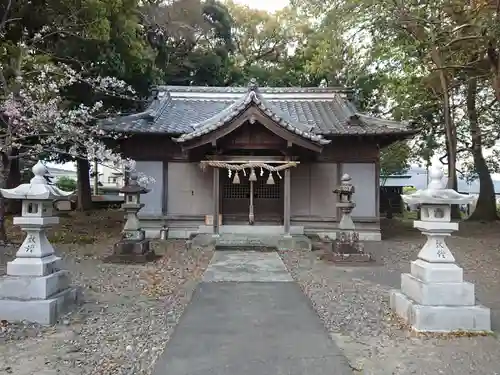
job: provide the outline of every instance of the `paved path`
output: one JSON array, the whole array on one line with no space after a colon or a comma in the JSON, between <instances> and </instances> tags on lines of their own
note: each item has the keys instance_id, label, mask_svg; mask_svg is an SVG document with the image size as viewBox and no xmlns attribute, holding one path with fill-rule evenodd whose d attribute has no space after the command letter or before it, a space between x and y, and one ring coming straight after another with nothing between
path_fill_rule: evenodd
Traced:
<instances>
[{"instance_id":1,"label":"paved path","mask_svg":"<svg viewBox=\"0 0 500 375\"><path fill-rule=\"evenodd\" d=\"M212 261L179 323L163 355L156 365L154 375L325 375L349 375L353 373L341 351L330 338L307 298L289 275L277 253L245 252L225 252L216 252Z\"/></svg>"}]
</instances>

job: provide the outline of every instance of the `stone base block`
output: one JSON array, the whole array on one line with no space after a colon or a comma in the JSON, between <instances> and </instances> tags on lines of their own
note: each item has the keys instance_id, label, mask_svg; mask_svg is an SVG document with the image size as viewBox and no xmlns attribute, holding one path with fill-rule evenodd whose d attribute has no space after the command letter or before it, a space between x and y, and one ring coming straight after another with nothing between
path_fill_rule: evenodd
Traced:
<instances>
[{"instance_id":1,"label":"stone base block","mask_svg":"<svg viewBox=\"0 0 500 375\"><path fill-rule=\"evenodd\" d=\"M109 257L106 260L110 262L123 263L143 263L151 261L157 258L154 252L150 247L150 240L123 240L115 244L114 249L114 253Z\"/></svg>"},{"instance_id":2,"label":"stone base block","mask_svg":"<svg viewBox=\"0 0 500 375\"><path fill-rule=\"evenodd\" d=\"M409 274L401 274L401 292L419 304L433 306L471 306L475 305L474 284L466 282L452 283L426 283Z\"/></svg>"},{"instance_id":3,"label":"stone base block","mask_svg":"<svg viewBox=\"0 0 500 375\"><path fill-rule=\"evenodd\" d=\"M452 263L430 263L420 259L411 262L411 274L415 277L427 283L432 283L436 282L438 283L455 282L459 283L463 281L463 269Z\"/></svg>"},{"instance_id":4,"label":"stone base block","mask_svg":"<svg viewBox=\"0 0 500 375\"><path fill-rule=\"evenodd\" d=\"M38 277L26 276L10 276L10 275L0 278L0 299L17 299L21 300L42 299L46 299L70 287L70 277L69 272L65 270L62 270L50 275Z\"/></svg>"},{"instance_id":5,"label":"stone base block","mask_svg":"<svg viewBox=\"0 0 500 375\"><path fill-rule=\"evenodd\" d=\"M13 276L44 276L49 275L61 270L61 259L54 255L50 255L45 257L40 258L36 258L18 257L12 261L7 263L7 274Z\"/></svg>"},{"instance_id":6,"label":"stone base block","mask_svg":"<svg viewBox=\"0 0 500 375\"><path fill-rule=\"evenodd\" d=\"M299 250L312 251L312 241L308 237L301 235L297 236L283 236L277 240L277 249L280 251L295 250Z\"/></svg>"},{"instance_id":7,"label":"stone base block","mask_svg":"<svg viewBox=\"0 0 500 375\"><path fill-rule=\"evenodd\" d=\"M491 332L491 324L490 309L480 305L470 306L426 306L418 304L410 299L399 291L394 290L390 292L390 304L391 308L396 314L407 322L414 330L424 332L454 332L458 331L473 332Z\"/></svg>"},{"instance_id":8,"label":"stone base block","mask_svg":"<svg viewBox=\"0 0 500 375\"><path fill-rule=\"evenodd\" d=\"M333 246L332 242L329 242L325 240L318 240L314 241L313 239L312 246L312 251L321 251L326 253L327 252L332 252L333 250Z\"/></svg>"},{"instance_id":9,"label":"stone base block","mask_svg":"<svg viewBox=\"0 0 500 375\"><path fill-rule=\"evenodd\" d=\"M26 300L4 299L0 299L0 320L5 320L9 322L20 322L24 321L46 325L51 325L55 324L60 316L70 310L72 306L76 304L80 300L81 294L79 288L67 288L48 299L42 300Z\"/></svg>"},{"instance_id":10,"label":"stone base block","mask_svg":"<svg viewBox=\"0 0 500 375\"><path fill-rule=\"evenodd\" d=\"M339 264L353 264L371 263L375 261L371 254L367 253L345 254L333 252L326 251L321 257L321 259L325 260Z\"/></svg>"},{"instance_id":11,"label":"stone base block","mask_svg":"<svg viewBox=\"0 0 500 375\"><path fill-rule=\"evenodd\" d=\"M362 244L358 242L352 243L347 243L336 240L338 241L334 242L333 241L332 248L334 253L350 255L353 254L363 254L364 252L363 253L364 248Z\"/></svg>"},{"instance_id":12,"label":"stone base block","mask_svg":"<svg viewBox=\"0 0 500 375\"><path fill-rule=\"evenodd\" d=\"M364 242L371 241L381 241L382 237L379 229L360 229L360 224L356 222L356 230L359 235L359 240ZM312 234L316 234L320 236L320 238L324 239L333 240L339 238L339 233L335 231L328 231L328 232L320 230L307 230L304 232L308 235Z\"/></svg>"},{"instance_id":13,"label":"stone base block","mask_svg":"<svg viewBox=\"0 0 500 375\"><path fill-rule=\"evenodd\" d=\"M310 251L312 248L312 243L310 239L303 235L284 236L282 235L260 235L222 234L218 235L208 234L199 234L192 239L188 244L189 248L194 249L209 247L215 247L216 250L221 251L228 250L232 251L237 250L265 251L288 250L303 250Z\"/></svg>"}]
</instances>

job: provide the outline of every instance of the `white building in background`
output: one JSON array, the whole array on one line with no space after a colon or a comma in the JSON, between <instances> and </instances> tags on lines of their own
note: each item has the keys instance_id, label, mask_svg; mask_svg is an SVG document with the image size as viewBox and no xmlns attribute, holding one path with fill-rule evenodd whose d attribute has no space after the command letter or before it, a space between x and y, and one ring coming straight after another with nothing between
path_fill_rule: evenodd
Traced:
<instances>
[{"instance_id":1,"label":"white building in background","mask_svg":"<svg viewBox=\"0 0 500 375\"><path fill-rule=\"evenodd\" d=\"M97 181L98 189L100 194L113 193L117 193L120 188L124 185L124 168L109 163L104 165L100 164L97 165L98 177ZM56 182L60 178L64 176L72 179L77 180L77 172L76 163L66 163L62 164L52 163L46 163L50 176L53 177L53 182ZM96 182L93 176L94 168L96 167L95 163L90 163L91 170L90 179L91 188L95 191Z\"/></svg>"},{"instance_id":2,"label":"white building in background","mask_svg":"<svg viewBox=\"0 0 500 375\"><path fill-rule=\"evenodd\" d=\"M91 163L91 172L93 172L95 167L97 167L98 175L98 181L100 186L105 188L122 187L124 184L124 170L123 166L112 163L106 164L108 163L99 164ZM93 178L91 176L91 182L94 183Z\"/></svg>"},{"instance_id":3,"label":"white building in background","mask_svg":"<svg viewBox=\"0 0 500 375\"><path fill-rule=\"evenodd\" d=\"M69 178L76 181L77 179L77 173L75 168L75 170L55 167L51 165L47 165L48 175L52 180L52 182L56 183L60 178L64 177Z\"/></svg>"}]
</instances>

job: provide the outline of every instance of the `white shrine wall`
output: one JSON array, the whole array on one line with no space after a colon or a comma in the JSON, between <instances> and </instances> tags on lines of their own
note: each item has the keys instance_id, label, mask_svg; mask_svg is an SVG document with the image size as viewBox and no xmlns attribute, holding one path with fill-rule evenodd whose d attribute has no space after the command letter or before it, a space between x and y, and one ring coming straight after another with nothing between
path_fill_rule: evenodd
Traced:
<instances>
[{"instance_id":1,"label":"white shrine wall","mask_svg":"<svg viewBox=\"0 0 500 375\"><path fill-rule=\"evenodd\" d=\"M340 213L336 207L336 197L333 191L339 184L341 175L345 172L349 174L356 189L354 198L356 205L352 216L362 240L380 240L380 226L378 216L378 195L379 183L376 163L343 163L321 162L319 163L303 163L291 169L291 226L302 226L307 234L323 234L334 238L340 217ZM142 196L141 200L145 205L138 215L148 238L159 237L160 229L163 225L169 226L169 238L188 238L192 233L197 233L200 226L205 224L205 215L213 215L213 178L212 169L201 170L198 162L138 161L136 167L138 171L155 178L155 182L149 185L150 192Z\"/></svg>"}]
</instances>

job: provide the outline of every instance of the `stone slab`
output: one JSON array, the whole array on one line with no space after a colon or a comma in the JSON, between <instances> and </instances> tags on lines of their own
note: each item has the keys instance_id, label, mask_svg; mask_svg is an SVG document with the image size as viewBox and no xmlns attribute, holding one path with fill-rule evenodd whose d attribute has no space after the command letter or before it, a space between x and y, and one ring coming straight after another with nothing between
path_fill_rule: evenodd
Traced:
<instances>
[{"instance_id":1,"label":"stone slab","mask_svg":"<svg viewBox=\"0 0 500 375\"><path fill-rule=\"evenodd\" d=\"M426 283L409 274L405 273L401 275L401 292L417 303L422 305L437 306L471 306L475 305L474 285L468 282L452 283Z\"/></svg>"},{"instance_id":2,"label":"stone slab","mask_svg":"<svg viewBox=\"0 0 500 375\"><path fill-rule=\"evenodd\" d=\"M70 285L70 273L64 269L50 275L38 277L24 276L5 276L0 279L0 299L17 299L21 300L42 299L46 299L53 295L58 293L63 290L67 289Z\"/></svg>"},{"instance_id":3,"label":"stone slab","mask_svg":"<svg viewBox=\"0 0 500 375\"><path fill-rule=\"evenodd\" d=\"M203 276L203 282L220 282L224 281L229 282L292 282L293 280L282 261L276 252L234 251L216 251L208 267Z\"/></svg>"},{"instance_id":4,"label":"stone slab","mask_svg":"<svg viewBox=\"0 0 500 375\"><path fill-rule=\"evenodd\" d=\"M221 234L217 237L213 237L215 242L216 249L227 249L231 250L235 248L241 248L250 249L250 248L267 250L270 248L276 249L279 236L262 235L258 235L226 234Z\"/></svg>"},{"instance_id":5,"label":"stone slab","mask_svg":"<svg viewBox=\"0 0 500 375\"><path fill-rule=\"evenodd\" d=\"M265 235L281 235L285 234L284 226L280 225L248 225L221 225L219 228L219 234L248 235L258 235L256 236ZM304 235L304 227L300 226L292 225L290 228L290 234L295 235ZM198 229L198 233L203 234L213 234L213 226L201 225Z\"/></svg>"},{"instance_id":6,"label":"stone slab","mask_svg":"<svg viewBox=\"0 0 500 375\"><path fill-rule=\"evenodd\" d=\"M416 220L414 223L414 228L418 229L423 232L439 233L446 234L459 230L459 224L456 222L444 222L424 221L420 221Z\"/></svg>"},{"instance_id":7,"label":"stone slab","mask_svg":"<svg viewBox=\"0 0 500 375\"><path fill-rule=\"evenodd\" d=\"M456 282L458 283L463 281L463 269L455 264L445 263L432 263L419 259L411 262L411 274L416 278L428 283L437 282Z\"/></svg>"},{"instance_id":8,"label":"stone slab","mask_svg":"<svg viewBox=\"0 0 500 375\"><path fill-rule=\"evenodd\" d=\"M22 227L24 226L29 227L48 227L59 223L59 217L55 216L36 217L30 216L21 216L17 217L14 217L13 222L14 225L18 225Z\"/></svg>"},{"instance_id":9,"label":"stone slab","mask_svg":"<svg viewBox=\"0 0 500 375\"><path fill-rule=\"evenodd\" d=\"M392 290L390 293L390 305L392 310L416 330L424 332L452 332L456 331L475 332L487 332L491 331L491 324L490 309L480 305L470 306L425 306L418 304L410 299L398 290Z\"/></svg>"},{"instance_id":10,"label":"stone slab","mask_svg":"<svg viewBox=\"0 0 500 375\"><path fill-rule=\"evenodd\" d=\"M217 236L212 234L198 234L191 240L190 245L193 248L197 248L210 246L214 246L218 250L227 250L232 251L236 249L243 250L268 251L273 251L277 249L282 250L305 250L310 251L312 248L312 242L307 236L301 235L286 236L280 235L258 235L250 234L246 235L240 234L221 234Z\"/></svg>"},{"instance_id":11,"label":"stone slab","mask_svg":"<svg viewBox=\"0 0 500 375\"><path fill-rule=\"evenodd\" d=\"M60 316L71 309L80 299L80 290L77 288L67 288L49 299L43 300L28 300L0 299L0 320L5 320L9 322L23 322L23 321L45 325L51 325L55 324Z\"/></svg>"},{"instance_id":12,"label":"stone slab","mask_svg":"<svg viewBox=\"0 0 500 375\"><path fill-rule=\"evenodd\" d=\"M153 375L293 375L352 375L352 371L337 345L332 340L308 300L296 283L237 283L233 282L207 283L201 282L195 291L191 302L187 307L164 352L157 362L153 371Z\"/></svg>"},{"instance_id":13,"label":"stone slab","mask_svg":"<svg viewBox=\"0 0 500 375\"><path fill-rule=\"evenodd\" d=\"M7 274L13 276L46 276L61 270L61 258L54 255L50 255L45 257L39 258L25 258L19 257L10 262L7 263Z\"/></svg>"}]
</instances>

